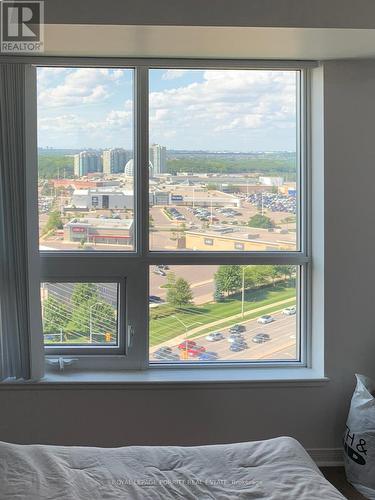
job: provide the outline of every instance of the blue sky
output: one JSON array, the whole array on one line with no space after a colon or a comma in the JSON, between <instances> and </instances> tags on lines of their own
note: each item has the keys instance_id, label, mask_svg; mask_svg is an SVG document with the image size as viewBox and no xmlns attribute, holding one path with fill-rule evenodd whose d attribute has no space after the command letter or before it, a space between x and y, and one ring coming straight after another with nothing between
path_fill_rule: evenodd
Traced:
<instances>
[{"instance_id":1,"label":"blue sky","mask_svg":"<svg viewBox=\"0 0 375 500\"><path fill-rule=\"evenodd\" d=\"M150 141L164 145L169 149L232 151L252 151L295 150L296 120L295 100L296 90L296 73L292 71L196 70L158 70L150 70ZM64 68L38 68L38 141L40 147L69 148L82 148L131 147L133 138L133 70L89 68L70 69Z\"/></svg>"}]
</instances>

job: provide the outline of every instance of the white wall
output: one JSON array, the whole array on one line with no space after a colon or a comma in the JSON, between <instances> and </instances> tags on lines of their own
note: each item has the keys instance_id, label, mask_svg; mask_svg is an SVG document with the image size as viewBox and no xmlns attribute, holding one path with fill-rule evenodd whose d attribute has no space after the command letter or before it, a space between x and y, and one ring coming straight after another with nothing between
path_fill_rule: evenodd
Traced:
<instances>
[{"instance_id":1,"label":"white wall","mask_svg":"<svg viewBox=\"0 0 375 500\"><path fill-rule=\"evenodd\" d=\"M339 447L347 410L354 384L354 373L359 371L375 378L375 255L375 203L375 61L342 61L327 63L324 68L325 88L324 94L325 144L325 293L326 374L332 380L325 385L316 387L223 387L140 389L89 388L85 390L6 388L0 390L0 440L29 443L81 444L106 446L128 444L194 444L254 440L280 435L293 435L309 448Z\"/></svg>"}]
</instances>

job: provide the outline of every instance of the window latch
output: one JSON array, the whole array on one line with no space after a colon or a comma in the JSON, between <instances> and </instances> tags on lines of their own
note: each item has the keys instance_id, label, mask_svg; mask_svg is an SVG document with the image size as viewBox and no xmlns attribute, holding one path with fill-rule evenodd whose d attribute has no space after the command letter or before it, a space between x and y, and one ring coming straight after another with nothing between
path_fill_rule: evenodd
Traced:
<instances>
[{"instance_id":1,"label":"window latch","mask_svg":"<svg viewBox=\"0 0 375 500\"><path fill-rule=\"evenodd\" d=\"M59 371L64 371L65 366L69 366L73 364L78 361L78 358L66 358L61 357L57 358L47 358L46 362L50 365L56 367L58 367Z\"/></svg>"},{"instance_id":2,"label":"window latch","mask_svg":"<svg viewBox=\"0 0 375 500\"><path fill-rule=\"evenodd\" d=\"M135 327L132 325L128 325L128 331L127 346L129 350L133 345L133 342L135 334Z\"/></svg>"}]
</instances>

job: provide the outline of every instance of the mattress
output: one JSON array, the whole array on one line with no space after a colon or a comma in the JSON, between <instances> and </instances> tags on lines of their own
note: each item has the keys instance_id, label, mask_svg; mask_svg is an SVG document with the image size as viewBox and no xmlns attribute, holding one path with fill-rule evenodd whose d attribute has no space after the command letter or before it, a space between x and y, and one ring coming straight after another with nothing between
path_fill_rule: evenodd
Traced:
<instances>
[{"instance_id":1,"label":"mattress","mask_svg":"<svg viewBox=\"0 0 375 500\"><path fill-rule=\"evenodd\" d=\"M147 499L174 500L239 499L300 500L340 500L345 499L322 475L302 446L293 438L281 437L264 441L189 447L161 446L133 446L113 448L51 446L47 445L22 445L0 442L0 500L42 500L47 499L60 500L107 500L118 499L143 500Z\"/></svg>"}]
</instances>

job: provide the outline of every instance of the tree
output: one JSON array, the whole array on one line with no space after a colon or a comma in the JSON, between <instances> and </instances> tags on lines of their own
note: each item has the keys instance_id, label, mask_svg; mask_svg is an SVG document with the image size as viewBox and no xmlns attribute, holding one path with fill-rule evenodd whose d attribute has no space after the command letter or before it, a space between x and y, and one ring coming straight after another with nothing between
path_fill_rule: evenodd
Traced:
<instances>
[{"instance_id":1,"label":"tree","mask_svg":"<svg viewBox=\"0 0 375 500\"><path fill-rule=\"evenodd\" d=\"M248 224L250 227L259 228L269 229L275 227L275 223L267 216L258 213L253 216L249 220Z\"/></svg>"},{"instance_id":2,"label":"tree","mask_svg":"<svg viewBox=\"0 0 375 500\"><path fill-rule=\"evenodd\" d=\"M221 265L218 269L214 276L215 286L217 292L230 294L235 292L241 288L242 284L242 272L240 266L232 265Z\"/></svg>"},{"instance_id":3,"label":"tree","mask_svg":"<svg viewBox=\"0 0 375 500\"><path fill-rule=\"evenodd\" d=\"M279 265L278 267L280 272L281 273L279 274L284 276L284 279L290 279L295 275L296 269L294 265Z\"/></svg>"},{"instance_id":4,"label":"tree","mask_svg":"<svg viewBox=\"0 0 375 500\"><path fill-rule=\"evenodd\" d=\"M50 156L42 154L39 154L38 161L38 172L39 178L47 179L68 178L73 178L74 174L73 169L73 157L64 155L56 155Z\"/></svg>"},{"instance_id":5,"label":"tree","mask_svg":"<svg viewBox=\"0 0 375 500\"><path fill-rule=\"evenodd\" d=\"M70 319L70 312L67 306L60 300L59 300L50 293L48 297L43 303L43 329L44 333L58 333L64 331Z\"/></svg>"},{"instance_id":6,"label":"tree","mask_svg":"<svg viewBox=\"0 0 375 500\"><path fill-rule=\"evenodd\" d=\"M49 215L47 222L43 229L43 234L45 234L52 230L61 229L63 229L63 224L60 213L57 211L51 211Z\"/></svg>"},{"instance_id":7,"label":"tree","mask_svg":"<svg viewBox=\"0 0 375 500\"><path fill-rule=\"evenodd\" d=\"M99 300L98 296L97 285L94 283L78 283L74 285L73 292L71 297L71 301L73 308L80 307L84 303L86 303Z\"/></svg>"},{"instance_id":8,"label":"tree","mask_svg":"<svg viewBox=\"0 0 375 500\"><path fill-rule=\"evenodd\" d=\"M180 277L176 279L175 283L170 285L167 291L167 302L171 305L178 308L191 304L193 299L193 295L191 290L190 285L185 279Z\"/></svg>"},{"instance_id":9,"label":"tree","mask_svg":"<svg viewBox=\"0 0 375 500\"><path fill-rule=\"evenodd\" d=\"M91 313L91 322L92 334L110 334L111 340L116 339L117 327L117 323L116 314L114 309L111 305L106 302L94 302L90 305L92 306ZM100 341L102 341L106 338L102 335L100 337Z\"/></svg>"}]
</instances>

